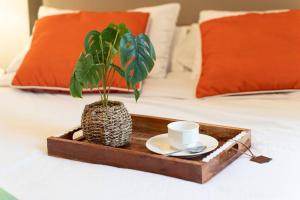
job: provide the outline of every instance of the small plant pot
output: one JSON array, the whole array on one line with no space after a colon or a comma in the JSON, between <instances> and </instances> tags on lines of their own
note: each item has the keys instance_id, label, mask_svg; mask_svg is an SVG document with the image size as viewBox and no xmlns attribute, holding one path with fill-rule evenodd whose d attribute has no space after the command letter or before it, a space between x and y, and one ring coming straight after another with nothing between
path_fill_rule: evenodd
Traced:
<instances>
[{"instance_id":1,"label":"small plant pot","mask_svg":"<svg viewBox=\"0 0 300 200\"><path fill-rule=\"evenodd\" d=\"M107 107L103 106L100 101L85 106L84 111L82 115L81 124L83 132L84 137L88 140L88 142L106 145L109 146L118 147L123 146L129 143L132 132L132 120L130 115L122 102L114 101L109 101Z\"/></svg>"}]
</instances>

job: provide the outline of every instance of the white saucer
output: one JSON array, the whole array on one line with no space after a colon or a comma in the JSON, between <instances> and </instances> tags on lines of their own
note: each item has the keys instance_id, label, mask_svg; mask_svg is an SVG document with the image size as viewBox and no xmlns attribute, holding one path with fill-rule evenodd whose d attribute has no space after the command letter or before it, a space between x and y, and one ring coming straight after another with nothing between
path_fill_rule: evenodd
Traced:
<instances>
[{"instance_id":1,"label":"white saucer","mask_svg":"<svg viewBox=\"0 0 300 200\"><path fill-rule=\"evenodd\" d=\"M149 138L146 143L146 147L151 151L158 154L165 154L173 152L178 150L172 147L171 147L168 141L168 134L166 133L167 134L162 134ZM172 154L172 156L177 157L195 157L209 152L217 148L218 146L218 141L214 138L208 135L203 134L199 134L199 144L204 145L207 147L204 151L197 153L190 153L185 151Z\"/></svg>"}]
</instances>

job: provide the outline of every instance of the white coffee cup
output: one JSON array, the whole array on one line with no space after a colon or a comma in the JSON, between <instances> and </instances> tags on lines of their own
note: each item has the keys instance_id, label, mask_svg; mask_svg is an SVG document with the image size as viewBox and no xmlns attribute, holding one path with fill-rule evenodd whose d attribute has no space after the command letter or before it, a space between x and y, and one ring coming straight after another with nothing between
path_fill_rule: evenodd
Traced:
<instances>
[{"instance_id":1,"label":"white coffee cup","mask_svg":"<svg viewBox=\"0 0 300 200\"><path fill-rule=\"evenodd\" d=\"M184 121L177 121L175 122L170 123L167 125L168 129L168 139L171 146L177 149L182 149L189 148L195 146L199 143L199 124L195 123L196 122Z\"/></svg>"}]
</instances>

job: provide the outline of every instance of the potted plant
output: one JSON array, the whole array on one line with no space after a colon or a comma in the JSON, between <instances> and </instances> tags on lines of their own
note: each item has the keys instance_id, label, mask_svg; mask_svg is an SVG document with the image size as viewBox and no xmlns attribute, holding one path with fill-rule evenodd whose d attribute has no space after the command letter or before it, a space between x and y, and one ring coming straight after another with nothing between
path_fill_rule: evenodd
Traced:
<instances>
[{"instance_id":1,"label":"potted plant","mask_svg":"<svg viewBox=\"0 0 300 200\"><path fill-rule=\"evenodd\" d=\"M140 93L135 85L146 79L149 73L152 69L156 58L153 46L147 35L143 34L135 36L128 29L125 24L110 24L101 32L94 30L88 33L84 41L84 50L77 61L70 83L70 92L73 97L82 97L82 92L83 88L98 89L100 94L100 100L94 103L85 106L82 116L81 123L83 134L89 142L98 143L115 147L123 146L129 143L131 132L132 134L132 121L130 115L122 102L112 101L109 100L110 89L113 79L115 71L126 81L128 89L132 88L134 92L135 100L138 100ZM116 56L120 56L121 66L113 62ZM98 88L101 82L102 89Z\"/></svg>"}]
</instances>

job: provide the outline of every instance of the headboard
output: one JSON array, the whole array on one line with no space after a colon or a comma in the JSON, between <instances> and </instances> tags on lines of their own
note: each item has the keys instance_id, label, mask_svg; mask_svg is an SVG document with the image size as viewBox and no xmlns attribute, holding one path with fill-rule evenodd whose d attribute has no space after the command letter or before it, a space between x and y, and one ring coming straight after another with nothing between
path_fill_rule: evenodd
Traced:
<instances>
[{"instance_id":1,"label":"headboard","mask_svg":"<svg viewBox=\"0 0 300 200\"><path fill-rule=\"evenodd\" d=\"M180 15L178 21L178 25L185 25L197 22L200 9L201 10L207 9L216 10L229 10L233 11L238 10L261 10L284 9L300 9L300 0L71 0L28 0L29 6L30 28L32 29L34 23L37 18L37 14L39 6L43 5L48 6L59 8L70 9L76 9L94 11L101 11L124 10L132 9L140 7L152 6L162 4L173 2L177 2L181 4L181 10Z\"/></svg>"}]
</instances>

